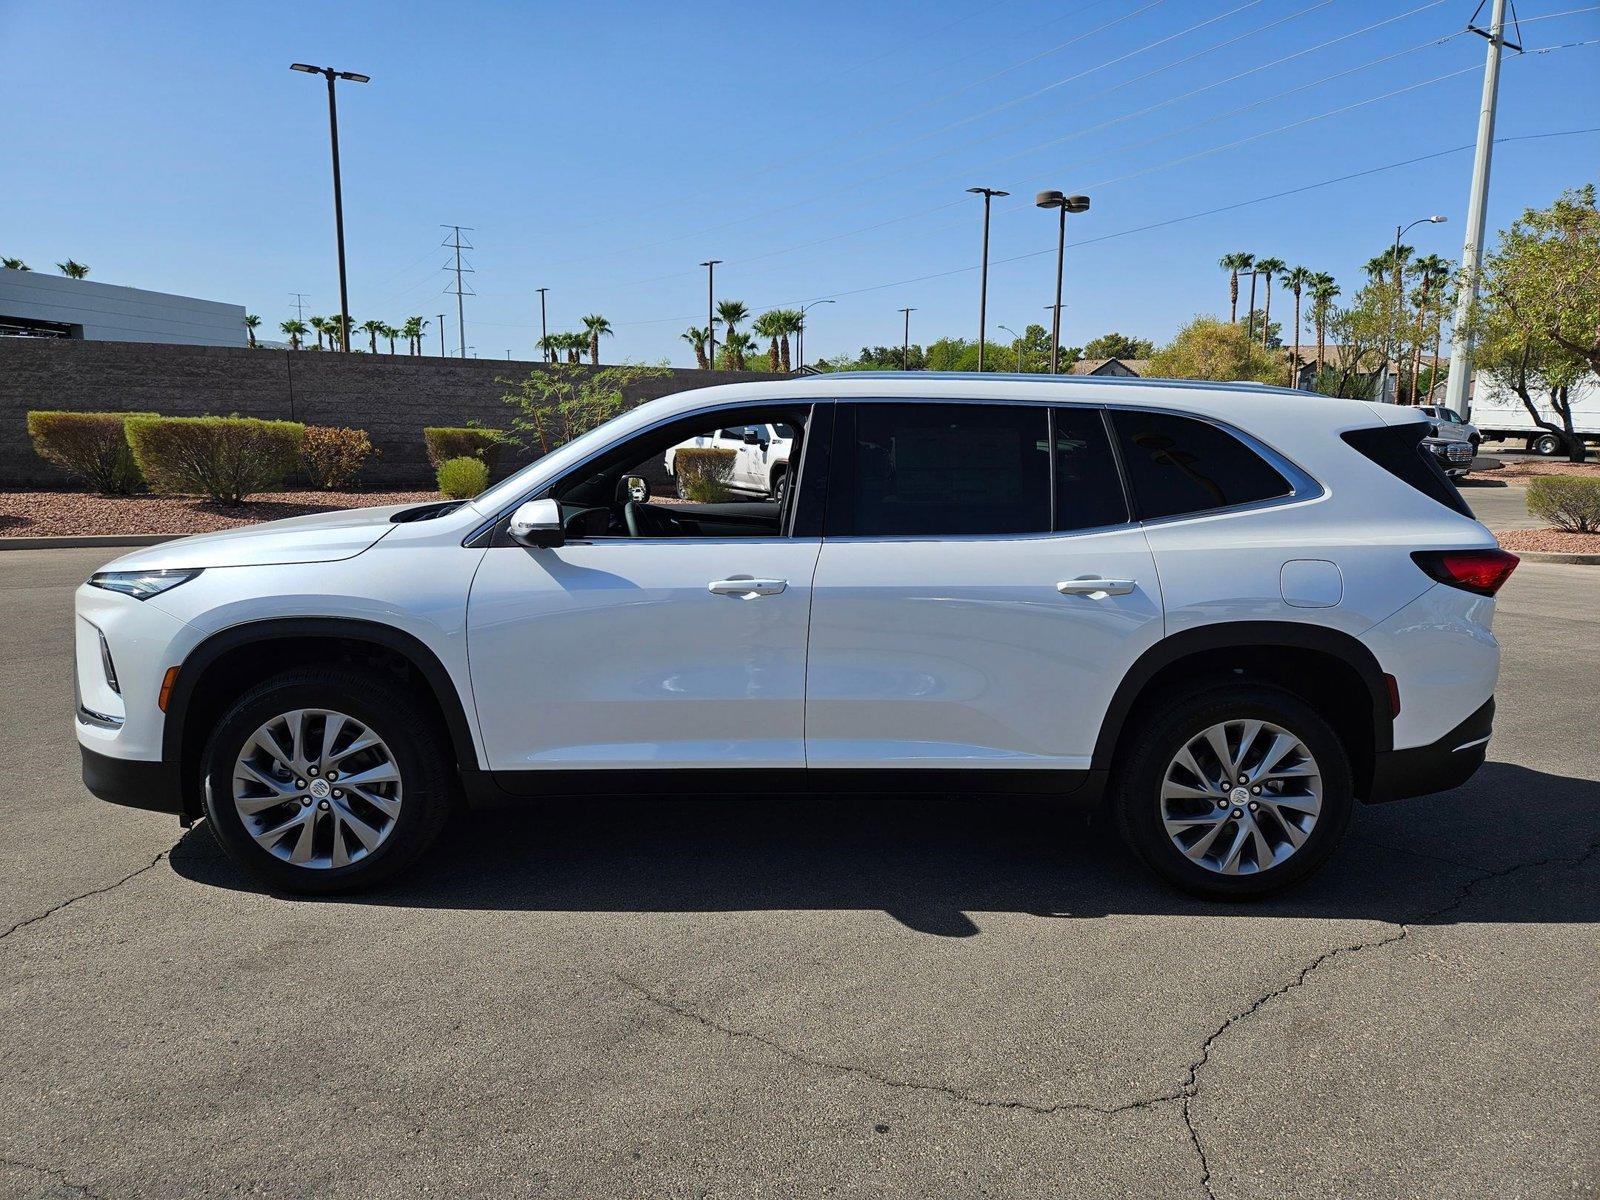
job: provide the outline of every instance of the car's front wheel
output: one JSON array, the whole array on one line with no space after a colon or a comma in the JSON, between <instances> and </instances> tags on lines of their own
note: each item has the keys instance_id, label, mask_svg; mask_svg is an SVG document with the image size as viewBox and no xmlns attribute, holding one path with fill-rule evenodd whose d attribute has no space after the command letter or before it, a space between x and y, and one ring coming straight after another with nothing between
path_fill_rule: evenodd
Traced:
<instances>
[{"instance_id":1,"label":"car's front wheel","mask_svg":"<svg viewBox=\"0 0 1600 1200\"><path fill-rule=\"evenodd\" d=\"M367 887L407 866L433 842L449 815L451 800L447 753L436 724L410 695L374 673L342 668L309 668L285 672L252 688L232 705L214 730L203 757L205 802L209 825L228 856L273 886L292 891L324 893Z\"/></svg>"},{"instance_id":2,"label":"car's front wheel","mask_svg":"<svg viewBox=\"0 0 1600 1200\"><path fill-rule=\"evenodd\" d=\"M1121 762L1112 797L1119 828L1130 847L1156 872L1184 890L1214 898L1249 898L1268 894L1305 878L1328 858L1348 822L1353 805L1350 759L1337 734L1317 711L1294 694L1271 686L1239 684L1197 691L1163 704L1134 731L1133 751Z\"/></svg>"}]
</instances>

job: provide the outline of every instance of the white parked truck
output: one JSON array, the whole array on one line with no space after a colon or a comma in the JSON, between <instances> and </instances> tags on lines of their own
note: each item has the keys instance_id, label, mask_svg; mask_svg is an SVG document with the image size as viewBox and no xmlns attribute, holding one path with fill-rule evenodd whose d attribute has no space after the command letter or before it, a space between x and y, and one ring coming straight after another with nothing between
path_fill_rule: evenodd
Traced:
<instances>
[{"instance_id":1,"label":"white parked truck","mask_svg":"<svg viewBox=\"0 0 1600 1200\"><path fill-rule=\"evenodd\" d=\"M1476 377L1470 417L1485 441L1522 442L1529 450L1544 456L1558 456L1566 453L1565 439L1535 422L1520 398L1513 390L1496 383L1482 373ZM1600 446L1600 380L1591 374L1572 387L1569 394L1574 434L1592 446ZM1563 425L1561 417L1553 410L1547 395L1535 398L1541 417L1559 430Z\"/></svg>"}]
</instances>

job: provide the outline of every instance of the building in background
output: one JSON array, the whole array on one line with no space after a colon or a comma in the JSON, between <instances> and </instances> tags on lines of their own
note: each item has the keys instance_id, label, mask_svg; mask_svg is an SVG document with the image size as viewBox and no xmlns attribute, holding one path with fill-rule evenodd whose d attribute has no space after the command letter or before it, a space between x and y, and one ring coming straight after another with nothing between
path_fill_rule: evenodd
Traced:
<instances>
[{"instance_id":1,"label":"building in background","mask_svg":"<svg viewBox=\"0 0 1600 1200\"><path fill-rule=\"evenodd\" d=\"M242 347L247 344L244 306L34 272L0 268L0 337L28 337Z\"/></svg>"}]
</instances>

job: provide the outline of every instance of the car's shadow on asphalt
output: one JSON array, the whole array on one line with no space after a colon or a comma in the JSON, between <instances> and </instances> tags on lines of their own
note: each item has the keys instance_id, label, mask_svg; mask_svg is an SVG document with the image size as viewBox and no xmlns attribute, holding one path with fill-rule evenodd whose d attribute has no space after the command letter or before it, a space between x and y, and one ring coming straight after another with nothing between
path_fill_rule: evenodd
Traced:
<instances>
[{"instance_id":1,"label":"car's shadow on asphalt","mask_svg":"<svg viewBox=\"0 0 1600 1200\"><path fill-rule=\"evenodd\" d=\"M912 930L940 936L971 936L981 931L969 913L1013 912L1069 919L1118 914L1233 915L1373 919L1391 922L1593 922L1600 918L1600 889L1554 886L1531 876L1527 886L1484 887L1491 877L1578 860L1600 840L1600 783L1491 762L1465 787L1437 796L1357 810L1344 844L1319 874L1284 896L1242 906L1204 902L1168 888L1133 861L1104 821L1046 799L860 797L716 800L583 797L529 801L527 810L463 814L424 861L398 881L341 901L379 906L526 911L663 912L848 909L881 909ZM197 884L260 891L255 882L225 859L207 830L196 827L171 852L173 869Z\"/></svg>"}]
</instances>

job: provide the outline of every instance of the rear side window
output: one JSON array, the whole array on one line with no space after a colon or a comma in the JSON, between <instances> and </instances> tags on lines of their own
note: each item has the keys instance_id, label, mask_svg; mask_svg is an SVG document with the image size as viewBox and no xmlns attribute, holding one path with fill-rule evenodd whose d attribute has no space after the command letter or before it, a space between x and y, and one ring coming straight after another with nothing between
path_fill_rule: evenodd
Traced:
<instances>
[{"instance_id":1,"label":"rear side window","mask_svg":"<svg viewBox=\"0 0 1600 1200\"><path fill-rule=\"evenodd\" d=\"M833 461L837 486L827 519L831 533L864 536L997 534L1048 532L1051 526L1051 471L1046 408L1014 405L904 404L843 405Z\"/></svg>"},{"instance_id":2,"label":"rear side window","mask_svg":"<svg viewBox=\"0 0 1600 1200\"><path fill-rule=\"evenodd\" d=\"M1293 490L1288 480L1252 448L1226 430L1201 420L1159 412L1115 411L1113 421L1140 520L1148 520L1246 504L1288 495Z\"/></svg>"},{"instance_id":3,"label":"rear side window","mask_svg":"<svg viewBox=\"0 0 1600 1200\"><path fill-rule=\"evenodd\" d=\"M1121 524L1128 520L1127 506L1102 411L1059 408L1052 412L1054 430L1055 526L1056 531L1069 531Z\"/></svg>"},{"instance_id":4,"label":"rear side window","mask_svg":"<svg viewBox=\"0 0 1600 1200\"><path fill-rule=\"evenodd\" d=\"M1466 516L1473 516L1469 507L1423 443L1429 428L1424 421L1397 426L1378 426L1348 431L1341 435L1343 441L1388 472L1434 500Z\"/></svg>"}]
</instances>

